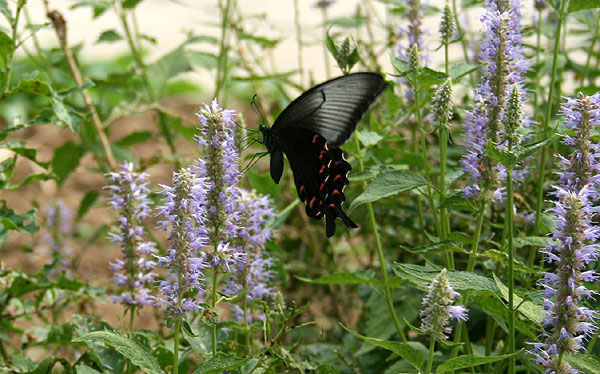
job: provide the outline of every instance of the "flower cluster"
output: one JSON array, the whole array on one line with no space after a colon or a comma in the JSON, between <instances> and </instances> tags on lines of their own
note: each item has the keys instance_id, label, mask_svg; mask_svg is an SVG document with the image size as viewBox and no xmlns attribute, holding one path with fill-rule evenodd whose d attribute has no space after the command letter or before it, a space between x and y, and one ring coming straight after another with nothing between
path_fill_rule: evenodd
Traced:
<instances>
[{"instance_id":1,"label":"flower cluster","mask_svg":"<svg viewBox=\"0 0 600 374\"><path fill-rule=\"evenodd\" d=\"M423 332L439 340L446 340L452 329L448 325L450 319L454 319L466 321L468 319L467 310L464 306L452 306L453 300L461 295L453 291L448 281L446 269L443 269L433 280L429 286L429 291L426 297L422 301L423 310L420 312L421 320L421 328Z\"/></svg>"},{"instance_id":2,"label":"flower cluster","mask_svg":"<svg viewBox=\"0 0 600 374\"><path fill-rule=\"evenodd\" d=\"M247 256L247 261L238 265L228 281L225 291L228 295L236 295L241 294L249 301L261 299L268 299L273 296L274 289L271 284L275 275L271 268L274 262L263 249L267 240L271 237L271 229L265 227L268 220L273 218L274 214L271 202L267 197L241 189L238 204L241 218L239 224L241 229L240 234L236 241L237 246L244 249ZM236 305L232 306L236 319L241 322L246 317L250 323L252 317L250 312Z\"/></svg>"},{"instance_id":3,"label":"flower cluster","mask_svg":"<svg viewBox=\"0 0 600 374\"><path fill-rule=\"evenodd\" d=\"M397 52L396 54L398 59L409 62L411 53L410 52L414 45L419 53L419 60L417 65L421 65L422 60L426 65L429 60L429 50L423 41L423 32L421 28L422 24L423 14L421 0L408 0L409 6L410 7L407 16L408 26L407 28L399 27L397 34L399 38L406 36L407 40L406 43L400 42L396 46ZM403 96L410 99L415 95L405 78L399 78L398 82L406 87L404 90Z\"/></svg>"},{"instance_id":4,"label":"flower cluster","mask_svg":"<svg viewBox=\"0 0 600 374\"><path fill-rule=\"evenodd\" d=\"M52 262L54 265L50 271L49 276L64 274L70 276L72 264L73 249L71 246L71 240L73 233L73 213L62 200L58 200L46 209L43 221L43 226L45 233L43 240L47 243L49 253L52 258Z\"/></svg>"},{"instance_id":5,"label":"flower cluster","mask_svg":"<svg viewBox=\"0 0 600 374\"><path fill-rule=\"evenodd\" d=\"M158 256L158 263L169 271L165 279L159 285L163 295L159 300L159 306L166 306L168 315L179 318L183 316L188 312L198 310L201 298L205 292L202 282L202 271L210 266L202 249L209 243L206 228L204 215L197 213L204 204L204 197L206 193L206 184L204 178L195 177L189 169L183 169L173 175L173 187L163 186L163 194L167 197L167 201L159 208L159 215L163 217L162 224L163 229L170 231L167 238L170 243L167 256Z\"/></svg>"},{"instance_id":6,"label":"flower cluster","mask_svg":"<svg viewBox=\"0 0 600 374\"><path fill-rule=\"evenodd\" d=\"M155 275L152 271L156 264L149 258L156 250L153 242L144 240L145 232L141 221L149 217L148 183L146 174L134 172L133 163L124 163L120 171L106 174L112 184L106 187L110 192L110 206L119 213L119 229L109 234L112 241L120 244L124 259L117 259L109 265L114 274L113 280L120 289L120 293L113 296L113 300L131 308L153 303L155 298L150 294L151 285Z\"/></svg>"},{"instance_id":7,"label":"flower cluster","mask_svg":"<svg viewBox=\"0 0 600 374\"><path fill-rule=\"evenodd\" d=\"M566 126L575 132L575 136L564 135L563 143L574 148L573 153L567 158L561 158L559 185L554 186L553 194L557 199L550 210L557 219L557 229L552 235L552 241L544 250L547 262L556 265L554 272L546 272L543 281L546 315L543 325L547 332L541 336L541 342L530 343L533 347L532 353L536 355L536 362L545 368L550 373L578 373L560 358L566 353L573 354L584 350L583 342L594 334L597 328L594 321L598 313L580 304L586 298L591 298L596 292L586 288L583 282L593 282L599 279L598 273L592 270L586 270L587 264L598 259L599 252L597 242L600 237L600 229L594 221L598 208L593 206L593 202L598 201L598 145L590 143L591 130L600 124L600 93L590 97L580 95L575 99L568 99L562 108L567 122Z\"/></svg>"},{"instance_id":8,"label":"flower cluster","mask_svg":"<svg viewBox=\"0 0 600 374\"><path fill-rule=\"evenodd\" d=\"M462 159L463 170L469 174L474 183L463 190L466 198L477 197L485 200L494 199L503 200L500 183L507 175L503 167L485 155L484 149L490 140L496 144L505 143L506 139L502 139L504 119L502 113L515 86L523 93L523 74L528 70L529 65L522 52L521 21L520 0L488 0L487 11L482 19L486 28L484 40L481 47L480 60L485 66L484 76L475 96L475 104L472 110L468 111L465 125L467 154ZM529 119L523 116L521 125L529 127ZM523 173L515 172L516 176Z\"/></svg>"}]
</instances>

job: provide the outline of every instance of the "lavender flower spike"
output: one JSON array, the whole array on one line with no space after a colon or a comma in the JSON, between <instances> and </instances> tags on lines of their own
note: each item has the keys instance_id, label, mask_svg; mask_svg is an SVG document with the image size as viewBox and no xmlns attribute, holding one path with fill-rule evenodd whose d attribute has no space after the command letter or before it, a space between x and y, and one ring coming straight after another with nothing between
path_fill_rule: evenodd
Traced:
<instances>
[{"instance_id":1,"label":"lavender flower spike","mask_svg":"<svg viewBox=\"0 0 600 374\"><path fill-rule=\"evenodd\" d=\"M62 200L58 200L46 209L45 216L43 220L43 227L45 232L43 240L48 246L48 251L52 258L52 262L57 262L51 270L49 274L51 276L64 274L67 278L71 276L73 250L71 241L73 233L73 213L66 204Z\"/></svg>"},{"instance_id":2,"label":"lavender flower spike","mask_svg":"<svg viewBox=\"0 0 600 374\"><path fill-rule=\"evenodd\" d=\"M446 269L442 269L442 271L434 278L429 287L428 295L423 299L422 304L423 308L420 314L422 322L421 327L424 333L428 334L440 340L446 340L453 329L447 325L451 319L457 319L465 321L468 319L467 310L464 306L452 306L454 298L460 297L460 294L453 291L448 281Z\"/></svg>"},{"instance_id":3,"label":"lavender flower spike","mask_svg":"<svg viewBox=\"0 0 600 374\"><path fill-rule=\"evenodd\" d=\"M155 266L154 261L148 258L156 251L154 243L144 240L145 232L141 221L149 216L148 184L147 175L134 172L133 163L123 163L121 171L107 174L112 184L106 188L110 190L110 204L119 214L119 231L109 233L111 240L120 244L124 259L117 259L110 264L114 274L113 280L121 290L118 295L113 295L113 300L131 308L153 303L154 299L150 290L155 275L152 271Z\"/></svg>"},{"instance_id":4,"label":"lavender flower spike","mask_svg":"<svg viewBox=\"0 0 600 374\"><path fill-rule=\"evenodd\" d=\"M159 209L159 215L163 217L162 228L169 231L168 238L169 242L168 255L158 257L158 264L167 269L168 273L165 279L160 283L159 287L162 292L159 302L159 306L166 306L167 314L175 318L183 318L187 312L200 309L200 301L205 292L202 282L202 271L209 266L204 253L200 249L208 244L208 239L204 225L204 217L198 213L197 207L202 204L202 200L206 192L206 184L204 178L197 177L188 169L183 169L173 175L173 187L163 186L163 194L167 197L167 201Z\"/></svg>"},{"instance_id":5,"label":"lavender flower spike","mask_svg":"<svg viewBox=\"0 0 600 374\"><path fill-rule=\"evenodd\" d=\"M486 27L485 38L482 44L480 58L485 67L482 81L475 94L475 104L472 110L467 112L465 127L467 138L464 144L468 151L461 161L463 168L471 177L472 183L463 190L466 198L479 198L485 200L503 200L500 182L507 176L504 167L493 161L483 151L489 140L499 145L503 131L502 111L511 93L513 86L517 85L520 92L525 92L523 88L524 74L530 67L522 52L521 20L521 0L488 0L487 11L482 19ZM522 125L529 128L530 119L524 115Z\"/></svg>"},{"instance_id":6,"label":"lavender flower spike","mask_svg":"<svg viewBox=\"0 0 600 374\"><path fill-rule=\"evenodd\" d=\"M575 99L567 99L562 108L567 122L566 126L575 131L575 136L564 135L563 143L575 149L568 158L561 158L560 185L554 186L553 194L557 199L550 210L557 219L557 229L552 235L552 241L545 249L546 261L556 266L554 272L546 272L542 282L544 293L546 315L543 322L546 333L541 336L542 343L530 343L533 347L531 353L536 356L536 362L545 368L547 373L579 373L566 362L561 359L564 354L575 354L585 350L583 342L593 336L597 329L595 322L598 313L581 305L584 299L593 297L597 292L587 289L584 283L597 281L600 277L596 271L586 269L590 262L598 260L600 253L597 241L600 237L600 229L594 221L599 209L592 204L598 200L598 145L590 142L591 130L600 124L600 93L587 97L581 94Z\"/></svg>"}]
</instances>

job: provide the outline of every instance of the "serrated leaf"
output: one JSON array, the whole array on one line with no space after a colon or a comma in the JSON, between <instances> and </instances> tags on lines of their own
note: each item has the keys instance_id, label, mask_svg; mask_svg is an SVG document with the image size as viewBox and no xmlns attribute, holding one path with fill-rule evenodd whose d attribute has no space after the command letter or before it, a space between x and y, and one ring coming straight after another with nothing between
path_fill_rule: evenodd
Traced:
<instances>
[{"instance_id":1,"label":"serrated leaf","mask_svg":"<svg viewBox=\"0 0 600 374\"><path fill-rule=\"evenodd\" d=\"M379 284L379 282L374 279L374 273L371 271L363 271L365 272L347 273L336 273L325 275L315 279L311 279L300 277L296 278L300 280L308 283L319 284Z\"/></svg>"},{"instance_id":2,"label":"serrated leaf","mask_svg":"<svg viewBox=\"0 0 600 374\"><path fill-rule=\"evenodd\" d=\"M541 247L545 247L548 243L550 239L549 237L537 236L529 236L527 237L517 237L513 239L513 244L514 248L521 248L527 246Z\"/></svg>"},{"instance_id":3,"label":"serrated leaf","mask_svg":"<svg viewBox=\"0 0 600 374\"><path fill-rule=\"evenodd\" d=\"M489 157L503 165L508 169L512 169L520 162L531 156L550 142L554 138L551 136L547 137L534 143L514 147L512 151L496 148L498 147L489 141L484 150Z\"/></svg>"},{"instance_id":4,"label":"serrated leaf","mask_svg":"<svg viewBox=\"0 0 600 374\"><path fill-rule=\"evenodd\" d=\"M35 216L36 210L33 209L21 215L15 213L14 209L9 209L6 205L6 200L0 200L2 204L0 208L0 245L8 234L8 231L13 230L26 233L32 235L39 230L39 226L36 225L35 220Z\"/></svg>"},{"instance_id":5,"label":"serrated leaf","mask_svg":"<svg viewBox=\"0 0 600 374\"><path fill-rule=\"evenodd\" d=\"M96 190L92 190L87 193L86 194L82 200L79 206L77 214L77 220L79 221L89 210L95 203L98 199L100 193Z\"/></svg>"},{"instance_id":6,"label":"serrated leaf","mask_svg":"<svg viewBox=\"0 0 600 374\"><path fill-rule=\"evenodd\" d=\"M220 374L226 370L232 370L237 368L243 365L251 359L251 357L243 358L237 358L233 356L229 356L225 357L221 356L216 356L218 357L213 357L203 364L196 369L193 373L196 374Z\"/></svg>"},{"instance_id":7,"label":"serrated leaf","mask_svg":"<svg viewBox=\"0 0 600 374\"><path fill-rule=\"evenodd\" d=\"M34 79L24 79L19 81L19 84L12 89L10 93L11 95L23 93L35 94L50 97L54 95L54 92L50 86L45 82L40 80Z\"/></svg>"},{"instance_id":8,"label":"serrated leaf","mask_svg":"<svg viewBox=\"0 0 600 374\"><path fill-rule=\"evenodd\" d=\"M426 185L427 181L420 175L415 173L404 171L391 171L378 176L369 183L362 194L357 197L351 204L348 211L351 212L357 207L366 203L376 201L382 198L391 196L417 188Z\"/></svg>"},{"instance_id":9,"label":"serrated leaf","mask_svg":"<svg viewBox=\"0 0 600 374\"><path fill-rule=\"evenodd\" d=\"M86 149L70 141L55 149L54 156L51 162L52 170L56 174L58 183L62 184L67 177L79 164L81 157L85 154Z\"/></svg>"},{"instance_id":10,"label":"serrated leaf","mask_svg":"<svg viewBox=\"0 0 600 374\"><path fill-rule=\"evenodd\" d=\"M76 374L100 374L102 373L88 366L83 364L80 364L75 367L76 371Z\"/></svg>"},{"instance_id":11,"label":"serrated leaf","mask_svg":"<svg viewBox=\"0 0 600 374\"><path fill-rule=\"evenodd\" d=\"M450 285L456 291L462 291L467 290L483 292L488 292L494 294L498 293L499 289L495 282L491 279L474 273L463 271L448 270L447 274ZM426 288L425 284L430 282L439 274L440 270L419 265L395 263L393 270L396 275L401 278L412 282L420 286L424 289Z\"/></svg>"},{"instance_id":12,"label":"serrated leaf","mask_svg":"<svg viewBox=\"0 0 600 374\"><path fill-rule=\"evenodd\" d=\"M359 130L356 132L360 142L367 148L375 145L384 138L382 136L375 132L370 131L366 130Z\"/></svg>"},{"instance_id":13,"label":"serrated leaf","mask_svg":"<svg viewBox=\"0 0 600 374\"><path fill-rule=\"evenodd\" d=\"M407 343L371 338L361 335L347 328L342 324L339 325L349 333L357 338L374 345L392 352L409 362L415 369L420 370L420 369L425 361L425 359L421 353Z\"/></svg>"},{"instance_id":14,"label":"serrated leaf","mask_svg":"<svg viewBox=\"0 0 600 374\"><path fill-rule=\"evenodd\" d=\"M4 32L0 30L0 63L1 63L0 67L5 68L11 60L15 50L15 46L14 42L11 37ZM3 76L2 81L3 81L7 78Z\"/></svg>"},{"instance_id":15,"label":"serrated leaf","mask_svg":"<svg viewBox=\"0 0 600 374\"><path fill-rule=\"evenodd\" d=\"M541 306L537 305L530 301L525 301L520 297L513 292L513 297L514 307L518 307L517 311L523 314L524 316L537 325L541 324L545 316L544 310ZM500 294L504 300L508 301L508 297L509 293L508 287L503 284L499 278L498 279L494 273L493 277L499 290Z\"/></svg>"},{"instance_id":16,"label":"serrated leaf","mask_svg":"<svg viewBox=\"0 0 600 374\"><path fill-rule=\"evenodd\" d=\"M504 264L508 264L508 255L506 252L502 252L494 249L490 249L479 254L480 257L487 257L495 260ZM515 270L526 273L535 274L539 273L536 270L532 269L524 264L520 261L516 259L513 259L513 263Z\"/></svg>"},{"instance_id":17,"label":"serrated leaf","mask_svg":"<svg viewBox=\"0 0 600 374\"><path fill-rule=\"evenodd\" d=\"M403 76L404 75L408 73L411 69L409 63L394 56L390 56L390 60L393 66L398 73Z\"/></svg>"},{"instance_id":18,"label":"serrated leaf","mask_svg":"<svg viewBox=\"0 0 600 374\"><path fill-rule=\"evenodd\" d=\"M579 354L573 355L570 354L564 355L564 358L573 368L578 369L583 373L590 374L600 374L600 357L590 354L583 354Z\"/></svg>"},{"instance_id":19,"label":"serrated leaf","mask_svg":"<svg viewBox=\"0 0 600 374\"><path fill-rule=\"evenodd\" d=\"M465 198L463 193L461 192L445 198L439 207L454 209L462 211L477 212L480 208L481 202L474 199Z\"/></svg>"},{"instance_id":20,"label":"serrated leaf","mask_svg":"<svg viewBox=\"0 0 600 374\"><path fill-rule=\"evenodd\" d=\"M142 345L137 341L124 336L116 332L107 330L97 331L88 333L73 341L76 342L99 341L112 347L117 351L130 360L130 362L137 366L148 374L163 374L163 373L158 363L152 354Z\"/></svg>"},{"instance_id":21,"label":"serrated leaf","mask_svg":"<svg viewBox=\"0 0 600 374\"><path fill-rule=\"evenodd\" d=\"M12 151L34 162L38 165L46 169L47 169L50 163L42 162L37 160L37 150L33 148L27 148L25 141L8 141L0 144L0 148L10 149Z\"/></svg>"},{"instance_id":22,"label":"serrated leaf","mask_svg":"<svg viewBox=\"0 0 600 374\"><path fill-rule=\"evenodd\" d=\"M59 122L69 127L73 133L78 133L78 128L77 124L72 121L71 116L65 105L63 101L56 97L53 97L51 100L54 114Z\"/></svg>"},{"instance_id":23,"label":"serrated leaf","mask_svg":"<svg viewBox=\"0 0 600 374\"><path fill-rule=\"evenodd\" d=\"M473 354L464 355L457 357L449 359L437 367L436 373L444 373L450 371L472 367L482 365L499 361L506 359L518 353L516 352L512 354L503 355L499 356L480 356Z\"/></svg>"}]
</instances>

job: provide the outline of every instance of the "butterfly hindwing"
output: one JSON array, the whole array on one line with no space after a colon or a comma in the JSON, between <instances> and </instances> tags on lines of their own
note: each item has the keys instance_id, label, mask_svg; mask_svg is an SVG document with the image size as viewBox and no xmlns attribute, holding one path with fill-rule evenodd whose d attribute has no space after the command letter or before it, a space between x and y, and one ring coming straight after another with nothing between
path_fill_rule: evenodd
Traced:
<instances>
[{"instance_id":1,"label":"butterfly hindwing","mask_svg":"<svg viewBox=\"0 0 600 374\"><path fill-rule=\"evenodd\" d=\"M321 136L305 129L283 129L279 134L279 144L289 160L299 198L305 205L306 215L319 220L326 216L326 233L329 238L335 234L335 219L339 216L347 226L354 228L359 227L341 210L341 205L345 200L343 189L348 183L347 174L351 169L350 164L343 159L342 151L337 148L329 148L325 139Z\"/></svg>"},{"instance_id":2,"label":"butterfly hindwing","mask_svg":"<svg viewBox=\"0 0 600 374\"><path fill-rule=\"evenodd\" d=\"M336 78L323 83L312 88L303 94L286 107L273 124L272 130L275 132L287 127L303 128L323 136L331 147L343 144L355 129L358 122L375 98L382 92L386 85L381 75L373 73L364 72L351 74Z\"/></svg>"}]
</instances>

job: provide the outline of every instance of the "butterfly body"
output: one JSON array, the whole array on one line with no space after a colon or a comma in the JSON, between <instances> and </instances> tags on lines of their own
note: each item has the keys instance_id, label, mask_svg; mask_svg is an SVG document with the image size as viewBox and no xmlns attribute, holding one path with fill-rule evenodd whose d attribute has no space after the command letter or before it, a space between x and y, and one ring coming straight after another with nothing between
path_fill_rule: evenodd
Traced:
<instances>
[{"instance_id":1,"label":"butterfly body","mask_svg":"<svg viewBox=\"0 0 600 374\"><path fill-rule=\"evenodd\" d=\"M338 147L345 142L355 129L358 122L375 98L382 92L386 85L382 77L374 73L355 73L330 80L312 88L293 101L279 116L271 128L261 125L260 130L263 136L263 142L271 156L270 171L273 180L278 184L283 172L283 153L288 158L300 200L305 204L307 216L317 219L326 218L326 233L329 238L335 234L335 219L339 217L346 226L352 228L358 227L342 210L341 205L345 200L344 189L349 183L347 175L351 168Z\"/></svg>"}]
</instances>

